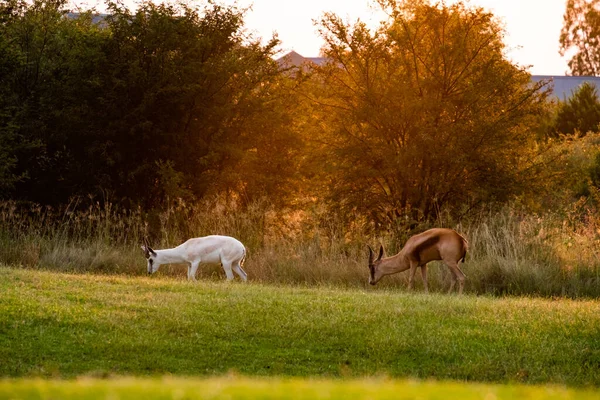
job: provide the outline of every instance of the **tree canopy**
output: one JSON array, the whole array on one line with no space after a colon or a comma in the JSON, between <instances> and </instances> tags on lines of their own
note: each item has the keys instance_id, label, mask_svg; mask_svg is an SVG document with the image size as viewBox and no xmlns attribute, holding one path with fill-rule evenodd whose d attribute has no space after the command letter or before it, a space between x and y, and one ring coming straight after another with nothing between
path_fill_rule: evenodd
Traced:
<instances>
[{"instance_id":1,"label":"tree canopy","mask_svg":"<svg viewBox=\"0 0 600 400\"><path fill-rule=\"evenodd\" d=\"M585 81L578 89L573 92L571 96L563 101L559 101L555 124L554 125L555 134L571 134L578 133L584 135L589 131L597 132L600 124L600 100L595 86Z\"/></svg>"},{"instance_id":2,"label":"tree canopy","mask_svg":"<svg viewBox=\"0 0 600 400\"><path fill-rule=\"evenodd\" d=\"M389 17L374 31L361 22L349 23L333 14L324 14L317 24L326 43L322 51L329 62L312 70L302 67L297 74L283 69L274 59L279 43L276 37L263 41L244 30L244 10L208 2L200 6L144 2L129 10L120 3L107 2L108 12L100 18L93 10L69 15L66 0L0 0L0 197L53 205L67 202L75 196L100 197L129 207L160 208L173 199L192 201L223 193L245 204L264 197L281 208L311 202L349 222L361 220L379 226L434 219L443 209L458 217L482 204L501 203L534 189L540 180L539 148L541 120L549 115L544 83L531 83L529 72L505 59L502 27L490 12L463 4L432 4L424 0L377 0Z\"/></svg>"},{"instance_id":3,"label":"tree canopy","mask_svg":"<svg viewBox=\"0 0 600 400\"><path fill-rule=\"evenodd\" d=\"M350 26L334 14L326 14L320 21L321 32L326 41L324 53L332 62L317 71L323 90L318 99L319 117L328 128L326 144L322 149L328 159L332 177L330 199L352 215L367 215L378 223L385 223L409 216L413 219L431 218L443 207L459 213L470 205L491 201L503 201L522 190L531 160L529 150L532 144L534 120L545 106L545 94L540 84L532 84L528 73L512 64L503 55L503 32L493 15L480 8L468 8L463 3L433 5L420 1L390 1L379 1L391 17L374 33L360 22Z\"/></svg>"},{"instance_id":4,"label":"tree canopy","mask_svg":"<svg viewBox=\"0 0 600 400\"><path fill-rule=\"evenodd\" d=\"M579 75L583 76L587 75L596 76L600 73L600 0L568 0L566 6L560 38L560 54L563 56L567 55L571 57L568 63L572 75Z\"/></svg>"},{"instance_id":5,"label":"tree canopy","mask_svg":"<svg viewBox=\"0 0 600 400\"><path fill-rule=\"evenodd\" d=\"M1 141L0 160L1 193L6 197L15 197L49 204L64 202L74 195L101 194L129 204L156 205L168 197L192 200L214 192L234 192L245 201L268 193L280 198L292 189L295 175L293 156L298 146L289 111L294 105L293 95L272 57L278 42L275 37L265 44L243 33L243 11L210 3L199 9L180 4L173 5L141 3L134 12L117 3L108 3L108 14L99 22L93 13L67 14L64 0L36 0L32 4L19 0L1 1L0 39Z\"/></svg>"}]
</instances>

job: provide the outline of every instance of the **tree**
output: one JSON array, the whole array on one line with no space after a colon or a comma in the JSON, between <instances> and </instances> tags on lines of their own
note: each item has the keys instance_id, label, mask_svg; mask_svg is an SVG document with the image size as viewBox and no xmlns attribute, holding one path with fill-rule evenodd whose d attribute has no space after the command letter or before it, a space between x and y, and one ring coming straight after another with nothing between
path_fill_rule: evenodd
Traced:
<instances>
[{"instance_id":1,"label":"tree","mask_svg":"<svg viewBox=\"0 0 600 400\"><path fill-rule=\"evenodd\" d=\"M352 219L363 214L380 225L407 219L418 220L433 218L440 209L448 209L457 215L470 205L506 200L526 187L527 168L531 166L530 149L537 117L546 106L542 84L532 84L528 73L510 63L503 55L502 31L492 15L479 8L467 8L463 3L433 6L424 1L379 1L391 17L374 33L359 22L350 27L334 14L325 14L320 23L320 30L327 43L323 51L332 62L317 71L323 91L315 111L328 129L321 152L327 157L331 200Z\"/></svg>"},{"instance_id":2,"label":"tree","mask_svg":"<svg viewBox=\"0 0 600 400\"><path fill-rule=\"evenodd\" d=\"M111 200L130 206L155 207L169 198L181 198L192 201L216 193L229 193L246 202L267 195L278 201L286 201L295 188L296 156L301 146L293 121L294 93L272 57L278 42L275 37L263 46L259 40L243 35L243 11L207 2L203 8L192 8L182 4L167 5L144 2L134 12L117 3L109 3L109 14L98 24L92 11L81 13L75 18L67 15L65 0L0 0L0 123L0 195L48 204L66 202L73 196L106 194Z\"/></svg>"},{"instance_id":3,"label":"tree","mask_svg":"<svg viewBox=\"0 0 600 400\"><path fill-rule=\"evenodd\" d=\"M9 155L5 157L0 156L0 163L9 168L13 180L3 195L48 203L52 203L77 190L73 175L86 170L87 160L80 164L76 164L75 154L69 143L89 121L86 111L89 98L94 91L94 72L102 33L92 24L89 13L76 21L65 17L64 0L35 1L31 3L19 0L8 0L1 3L1 34L0 44L2 55L0 81L0 119L0 139L3 151L9 150Z\"/></svg>"},{"instance_id":4,"label":"tree","mask_svg":"<svg viewBox=\"0 0 600 400\"><path fill-rule=\"evenodd\" d=\"M17 127L11 123L15 102L14 95L10 87L6 85L0 85L0 198L6 198L14 189L15 183L22 179L16 172L16 165L18 160L16 156L18 149L20 140L18 140L19 133ZM13 14L17 11L7 3L0 3L0 77L3 83L7 81L6 77L10 75L19 68L21 61L18 53L9 41L7 32L9 29L8 23Z\"/></svg>"},{"instance_id":5,"label":"tree","mask_svg":"<svg viewBox=\"0 0 600 400\"><path fill-rule=\"evenodd\" d=\"M148 206L168 197L179 196L191 201L212 193L226 192L233 193L247 201L267 194L279 199L292 186L287 183L295 176L289 149L293 149L294 133L287 113L291 99L277 65L271 57L278 42L274 37L265 47L257 41L247 41L242 37L243 13L233 8L226 8L212 3L201 12L183 5L143 3L135 13L115 3L111 3L107 23L112 35L106 47L106 64L102 78L103 86L112 90L103 92L100 99L106 122L99 144L108 146L103 153L111 166L105 171L118 197L135 201L142 200Z\"/></svg>"},{"instance_id":6,"label":"tree","mask_svg":"<svg viewBox=\"0 0 600 400\"><path fill-rule=\"evenodd\" d=\"M583 76L587 75L596 76L600 73L600 0L568 0L566 6L560 38L560 55L564 56L572 52L574 53L568 63L572 75L579 75Z\"/></svg>"},{"instance_id":7,"label":"tree","mask_svg":"<svg viewBox=\"0 0 600 400\"><path fill-rule=\"evenodd\" d=\"M572 134L577 132L583 135L590 131L598 131L600 120L600 102L596 87L592 84L586 82L573 92L571 97L558 103L558 108L554 128L555 134Z\"/></svg>"}]
</instances>

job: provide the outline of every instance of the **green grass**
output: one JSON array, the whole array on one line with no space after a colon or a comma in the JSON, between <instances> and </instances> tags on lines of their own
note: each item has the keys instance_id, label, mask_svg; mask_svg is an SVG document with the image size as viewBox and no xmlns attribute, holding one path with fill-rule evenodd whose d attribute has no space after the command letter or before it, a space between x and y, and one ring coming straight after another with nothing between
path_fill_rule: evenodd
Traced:
<instances>
[{"instance_id":1,"label":"green grass","mask_svg":"<svg viewBox=\"0 0 600 400\"><path fill-rule=\"evenodd\" d=\"M200 281L195 283L174 279L63 274L1 267L0 272L0 377L57 378L134 376L155 377L167 374L182 376L218 376L229 373L255 377L284 377L359 378L385 376L393 378L404 378L506 383L551 384L600 387L600 302L527 298L503 298L414 294L374 288L366 290L319 287L305 288Z\"/></svg>"},{"instance_id":2,"label":"green grass","mask_svg":"<svg viewBox=\"0 0 600 400\"><path fill-rule=\"evenodd\" d=\"M541 400L598 399L598 391L546 386L467 384L455 382L411 381L397 381L386 379L338 380L308 379L252 379L244 377L225 377L202 379L163 378L159 379L136 379L128 378L111 380L81 379L72 381L40 380L10 380L0 381L0 399L58 399L72 398L80 400L103 399L126 399L141 398L150 400L155 399L228 399L303 399L312 400L325 399L332 400L339 399L343 400L350 399L459 399L463 400L480 399L537 399Z\"/></svg>"}]
</instances>

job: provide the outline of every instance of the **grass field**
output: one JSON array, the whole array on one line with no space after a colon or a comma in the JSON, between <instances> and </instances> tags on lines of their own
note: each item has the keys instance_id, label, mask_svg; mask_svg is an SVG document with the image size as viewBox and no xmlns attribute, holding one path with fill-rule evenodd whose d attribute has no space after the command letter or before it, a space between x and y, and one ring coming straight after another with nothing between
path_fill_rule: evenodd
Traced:
<instances>
[{"instance_id":1,"label":"grass field","mask_svg":"<svg viewBox=\"0 0 600 400\"><path fill-rule=\"evenodd\" d=\"M82 379L71 381L41 380L0 380L0 399L54 399L75 398L79 400L106 399L114 400L140 398L151 400L156 399L201 399L205 400L258 399L304 399L308 400L385 399L401 400L406 399L459 399L464 400L485 399L521 399L541 400L598 399L598 392L591 389L570 389L555 386L501 385L406 380L374 379L348 380L254 378L228 376L224 377L199 379L165 378L122 378L110 380Z\"/></svg>"},{"instance_id":2,"label":"grass field","mask_svg":"<svg viewBox=\"0 0 600 400\"><path fill-rule=\"evenodd\" d=\"M184 280L110 276L72 275L1 267L0 275L0 377L45 378L107 377L122 376L155 377L167 374L179 376L218 376L230 373L256 377L295 377L348 378L381 377L503 383L551 384L579 387L600 387L600 302L527 298L504 298L411 294L385 290L286 287L218 282L190 283Z\"/></svg>"}]
</instances>

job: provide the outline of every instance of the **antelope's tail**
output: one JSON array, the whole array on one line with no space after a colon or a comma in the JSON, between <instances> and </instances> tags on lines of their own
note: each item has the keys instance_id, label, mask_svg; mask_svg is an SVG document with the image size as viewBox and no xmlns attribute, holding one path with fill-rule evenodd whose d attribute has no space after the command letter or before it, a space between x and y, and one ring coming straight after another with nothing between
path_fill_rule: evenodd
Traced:
<instances>
[{"instance_id":1,"label":"antelope's tail","mask_svg":"<svg viewBox=\"0 0 600 400\"><path fill-rule=\"evenodd\" d=\"M242 258L240 261L240 267L243 267L246 259L247 254L247 250L245 246L244 245L244 250Z\"/></svg>"},{"instance_id":2,"label":"antelope's tail","mask_svg":"<svg viewBox=\"0 0 600 400\"><path fill-rule=\"evenodd\" d=\"M462 260L463 264L466 260L467 252L469 247L469 243L468 242L463 236L459 234L459 235L463 241L463 249L464 251L462 257L458 260L457 265L457 267L466 279L466 276L463 271L462 271L458 265Z\"/></svg>"},{"instance_id":3,"label":"antelope's tail","mask_svg":"<svg viewBox=\"0 0 600 400\"><path fill-rule=\"evenodd\" d=\"M463 236L459 234L459 235L463 242L464 252L462 258L457 261L460 262L462 261L464 263L466 259L467 252L469 247L469 244L466 238Z\"/></svg>"}]
</instances>

